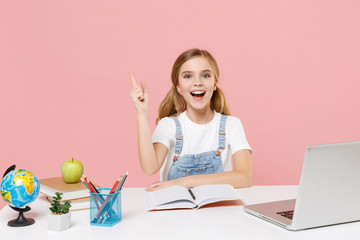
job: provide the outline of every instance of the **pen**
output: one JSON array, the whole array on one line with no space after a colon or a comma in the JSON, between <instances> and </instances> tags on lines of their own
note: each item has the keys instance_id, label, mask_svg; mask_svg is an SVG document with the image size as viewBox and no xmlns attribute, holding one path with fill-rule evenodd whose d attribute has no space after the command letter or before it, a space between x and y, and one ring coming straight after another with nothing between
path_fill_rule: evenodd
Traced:
<instances>
[{"instance_id":1,"label":"pen","mask_svg":"<svg viewBox=\"0 0 360 240\"><path fill-rule=\"evenodd\" d=\"M196 198L194 194L193 193L190 188L188 190L190 194L194 201L195 199L196 201Z\"/></svg>"}]
</instances>

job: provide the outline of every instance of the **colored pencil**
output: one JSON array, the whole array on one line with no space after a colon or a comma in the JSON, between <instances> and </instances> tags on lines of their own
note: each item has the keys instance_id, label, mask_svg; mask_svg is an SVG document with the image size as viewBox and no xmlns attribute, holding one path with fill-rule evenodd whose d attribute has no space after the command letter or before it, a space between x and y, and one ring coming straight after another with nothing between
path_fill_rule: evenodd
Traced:
<instances>
[{"instance_id":1,"label":"colored pencil","mask_svg":"<svg viewBox=\"0 0 360 240\"><path fill-rule=\"evenodd\" d=\"M105 200L101 208L96 216L98 219L97 223L99 223L105 218L101 215L105 216L111 208L114 203L116 200L115 198L114 201L109 203L108 202L111 196L108 196ZM125 175L122 177L121 182L119 177L118 182L116 185L117 185L113 191L115 193L116 193L121 190L122 187L127 177L128 173L128 170ZM106 210L104 209L106 205L109 205ZM100 214L103 212L104 212L104 214ZM113 192L109 193L112 194L112 193Z\"/></svg>"},{"instance_id":2,"label":"colored pencil","mask_svg":"<svg viewBox=\"0 0 360 240\"><path fill-rule=\"evenodd\" d=\"M95 219L99 218L98 220L97 223L99 223L101 219L101 217L100 219L99 217L103 211L109 200L111 196L109 196L111 195L107 196L105 200L99 210L96 216L95 215Z\"/></svg>"},{"instance_id":3,"label":"colored pencil","mask_svg":"<svg viewBox=\"0 0 360 240\"><path fill-rule=\"evenodd\" d=\"M106 217L108 213L111 209L113 204L115 203L116 199L115 199L111 202L107 204L110 205L105 211L104 214L101 214L105 217L100 216L100 217L97 222L98 223L99 223L106 220L107 217ZM128 170L125 175L122 178L120 183L119 183L114 191L114 193L116 193L120 191L121 190L124 183L127 177L128 173Z\"/></svg>"},{"instance_id":4,"label":"colored pencil","mask_svg":"<svg viewBox=\"0 0 360 240\"><path fill-rule=\"evenodd\" d=\"M91 189L92 187L89 183L87 178L85 177L83 178L81 178L81 180L86 187L91 191L89 192L95 193L92 191L96 191L93 189ZM97 209L101 209L100 208L99 204L95 195L92 195L97 208Z\"/></svg>"},{"instance_id":5,"label":"colored pencil","mask_svg":"<svg viewBox=\"0 0 360 240\"><path fill-rule=\"evenodd\" d=\"M115 190L119 183L121 179L121 177L119 177L115 183L110 191L111 192L108 194L112 194Z\"/></svg>"},{"instance_id":6,"label":"colored pencil","mask_svg":"<svg viewBox=\"0 0 360 240\"><path fill-rule=\"evenodd\" d=\"M88 185L91 192L94 193L98 193L93 187L90 183L89 179L86 178L88 177L84 177L84 178Z\"/></svg>"},{"instance_id":7,"label":"colored pencil","mask_svg":"<svg viewBox=\"0 0 360 240\"><path fill-rule=\"evenodd\" d=\"M123 178L122 178L119 189L118 190L118 191L121 190L124 183L128 175L128 171L127 171Z\"/></svg>"},{"instance_id":8,"label":"colored pencil","mask_svg":"<svg viewBox=\"0 0 360 240\"><path fill-rule=\"evenodd\" d=\"M81 177L81 180L84 184L89 190L91 192L92 192L88 184L85 179L87 179L88 180L95 191L96 193L100 193L99 191L86 176L83 175L82 179ZM105 200L103 196L99 194L98 196L99 196L100 203L103 203Z\"/></svg>"},{"instance_id":9,"label":"colored pencil","mask_svg":"<svg viewBox=\"0 0 360 240\"><path fill-rule=\"evenodd\" d=\"M87 183L83 177L81 177L81 182L86 186L89 191L90 191L90 189Z\"/></svg>"}]
</instances>

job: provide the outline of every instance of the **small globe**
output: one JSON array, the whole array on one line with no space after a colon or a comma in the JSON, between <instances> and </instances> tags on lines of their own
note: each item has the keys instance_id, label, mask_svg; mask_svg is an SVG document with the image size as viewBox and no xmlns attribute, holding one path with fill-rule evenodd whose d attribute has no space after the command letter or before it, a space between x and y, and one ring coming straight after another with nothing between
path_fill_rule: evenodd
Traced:
<instances>
[{"instance_id":1,"label":"small globe","mask_svg":"<svg viewBox=\"0 0 360 240\"><path fill-rule=\"evenodd\" d=\"M2 197L8 205L17 208L21 208L25 206L34 201L39 194L40 189L40 185L38 180L34 174L28 170L20 169L18 170L13 170L6 174L1 183L1 195Z\"/></svg>"}]
</instances>

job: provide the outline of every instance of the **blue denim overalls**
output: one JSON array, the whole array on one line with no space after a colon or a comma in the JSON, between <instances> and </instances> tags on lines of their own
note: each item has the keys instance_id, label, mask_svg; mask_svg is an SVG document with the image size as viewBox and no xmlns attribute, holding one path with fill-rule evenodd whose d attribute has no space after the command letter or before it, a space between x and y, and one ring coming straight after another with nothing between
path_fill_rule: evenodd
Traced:
<instances>
[{"instance_id":1,"label":"blue denim overalls","mask_svg":"<svg viewBox=\"0 0 360 240\"><path fill-rule=\"evenodd\" d=\"M187 154L180 156L182 150L183 142L183 138L181 125L179 120L176 116L171 118L175 121L176 127L176 136L175 153L172 165L168 173L168 180L171 180L183 177L192 175L209 174L214 173L223 172L223 169L221 157L221 153L225 148L225 129L227 117L226 115L221 115L220 125L219 126L218 145L218 149L214 151L205 152L197 154Z\"/></svg>"}]
</instances>

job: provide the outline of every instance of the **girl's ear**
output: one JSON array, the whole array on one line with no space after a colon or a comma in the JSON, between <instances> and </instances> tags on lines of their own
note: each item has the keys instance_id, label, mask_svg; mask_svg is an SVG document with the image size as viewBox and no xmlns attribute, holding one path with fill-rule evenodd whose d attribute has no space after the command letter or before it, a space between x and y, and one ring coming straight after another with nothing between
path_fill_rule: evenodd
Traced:
<instances>
[{"instance_id":1,"label":"girl's ear","mask_svg":"<svg viewBox=\"0 0 360 240\"><path fill-rule=\"evenodd\" d=\"M214 89L215 92L217 88L217 87L215 84Z\"/></svg>"}]
</instances>

